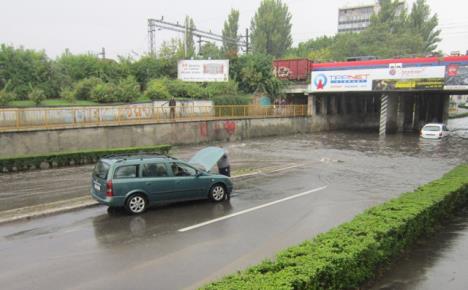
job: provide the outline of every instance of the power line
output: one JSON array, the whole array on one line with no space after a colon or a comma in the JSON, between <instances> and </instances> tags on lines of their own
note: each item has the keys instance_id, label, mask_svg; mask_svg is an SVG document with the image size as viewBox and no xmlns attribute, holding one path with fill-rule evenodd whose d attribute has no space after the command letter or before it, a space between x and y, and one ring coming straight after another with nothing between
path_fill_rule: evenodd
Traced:
<instances>
[{"instance_id":1,"label":"power line","mask_svg":"<svg viewBox=\"0 0 468 290\"><path fill-rule=\"evenodd\" d=\"M215 41L225 42L229 44L235 44L240 47L245 49L245 53L249 51L249 32L246 28L246 34L235 38L226 37L212 32L210 31L206 31L191 27L187 27L187 21L185 21L185 26L178 23L172 23L164 20L163 16L161 19L148 19L149 48L150 53L155 56L155 36L156 28L163 29L180 33L184 33L185 36L184 43L186 43L186 36L189 30L193 36L198 37L198 42L200 47L202 41L207 39Z\"/></svg>"}]
</instances>

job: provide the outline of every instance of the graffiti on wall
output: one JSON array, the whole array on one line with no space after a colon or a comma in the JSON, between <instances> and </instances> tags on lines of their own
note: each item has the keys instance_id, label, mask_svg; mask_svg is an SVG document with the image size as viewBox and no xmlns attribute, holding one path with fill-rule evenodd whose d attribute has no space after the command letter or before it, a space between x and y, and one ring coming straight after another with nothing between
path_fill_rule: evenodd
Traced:
<instances>
[{"instance_id":1,"label":"graffiti on wall","mask_svg":"<svg viewBox=\"0 0 468 290\"><path fill-rule=\"evenodd\" d=\"M232 135L235 133L236 129L236 123L233 121L224 121L224 128L227 134L231 136Z\"/></svg>"}]
</instances>

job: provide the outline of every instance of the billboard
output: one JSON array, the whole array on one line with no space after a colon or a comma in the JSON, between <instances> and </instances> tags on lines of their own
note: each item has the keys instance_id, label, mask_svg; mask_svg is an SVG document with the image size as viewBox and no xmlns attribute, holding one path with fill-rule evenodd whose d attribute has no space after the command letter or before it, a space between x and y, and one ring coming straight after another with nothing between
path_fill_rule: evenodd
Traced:
<instances>
[{"instance_id":1,"label":"billboard","mask_svg":"<svg viewBox=\"0 0 468 290\"><path fill-rule=\"evenodd\" d=\"M445 70L445 66L408 67L404 67L400 64L390 64L388 68L363 69L351 70L323 71L312 72L310 92L335 92L387 90L425 90L442 89L444 85Z\"/></svg>"},{"instance_id":2,"label":"billboard","mask_svg":"<svg viewBox=\"0 0 468 290\"><path fill-rule=\"evenodd\" d=\"M445 81L444 78L433 78L431 79L409 79L411 80L397 79L375 80L373 82L373 91L395 91L418 90L443 90Z\"/></svg>"},{"instance_id":3,"label":"billboard","mask_svg":"<svg viewBox=\"0 0 468 290\"><path fill-rule=\"evenodd\" d=\"M229 60L180 60L178 63L178 79L183 81L194 82L224 82L228 81L229 77Z\"/></svg>"},{"instance_id":4,"label":"billboard","mask_svg":"<svg viewBox=\"0 0 468 290\"><path fill-rule=\"evenodd\" d=\"M446 73L445 78L445 85L444 89L449 90L468 90L468 65L449 64L451 65L447 65Z\"/></svg>"}]
</instances>

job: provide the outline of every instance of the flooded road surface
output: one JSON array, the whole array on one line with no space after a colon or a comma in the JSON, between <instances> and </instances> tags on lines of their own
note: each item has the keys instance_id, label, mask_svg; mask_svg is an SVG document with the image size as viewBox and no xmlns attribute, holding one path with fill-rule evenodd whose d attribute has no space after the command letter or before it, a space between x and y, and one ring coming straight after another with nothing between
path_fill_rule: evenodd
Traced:
<instances>
[{"instance_id":1,"label":"flooded road surface","mask_svg":"<svg viewBox=\"0 0 468 290\"><path fill-rule=\"evenodd\" d=\"M432 238L422 241L412 250L393 265L384 275L371 289L376 290L384 290L399 289L403 290L418 289L437 290L441 289L448 290L464 290L468 288L467 268L468 266L468 209L461 213L452 221L437 232Z\"/></svg>"},{"instance_id":2,"label":"flooded road surface","mask_svg":"<svg viewBox=\"0 0 468 290\"><path fill-rule=\"evenodd\" d=\"M432 237L423 240L400 259L394 263L391 267L370 289L375 290L388 290L399 289L403 290L418 289L437 290L441 289L448 290L463 290L468 289L468 279L467 275L468 259L468 209L466 209L457 215L453 220L443 225L439 232ZM451 129L458 128L468 128L468 118L450 120L449 125ZM463 154L468 155L468 150ZM466 160L463 156L461 159Z\"/></svg>"},{"instance_id":3,"label":"flooded road surface","mask_svg":"<svg viewBox=\"0 0 468 290\"><path fill-rule=\"evenodd\" d=\"M438 178L458 164L468 161L468 140L456 138L440 141L420 140L417 135L391 135L381 140L376 134L335 132L251 140L226 144L234 164L254 167L261 164L285 165L285 170L259 175L236 182L231 201L217 204L205 201L158 206L139 216L131 216L121 213L109 215L103 206L22 222L0 225L0 285L6 289L191 289L272 256L281 249L301 242L353 218L365 209ZM186 147L178 149L178 156L190 155L195 149ZM205 222L206 226L180 231ZM217 221L213 220L233 214L236 216ZM44 172L30 173L30 177Z\"/></svg>"}]
</instances>

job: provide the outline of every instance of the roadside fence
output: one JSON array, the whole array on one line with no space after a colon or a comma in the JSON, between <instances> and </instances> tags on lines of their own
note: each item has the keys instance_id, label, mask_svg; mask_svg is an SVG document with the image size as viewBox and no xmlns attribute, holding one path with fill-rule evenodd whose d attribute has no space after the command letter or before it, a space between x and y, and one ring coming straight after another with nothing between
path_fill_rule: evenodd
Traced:
<instances>
[{"instance_id":1,"label":"roadside fence","mask_svg":"<svg viewBox=\"0 0 468 290\"><path fill-rule=\"evenodd\" d=\"M155 106L151 104L130 105L124 106L78 107L42 108L22 108L0 109L0 132L7 132L56 129L77 128L107 126L134 125L144 124L173 122L236 119L275 117L298 117L307 115L307 105L283 105L277 106L239 105L216 106L212 105L194 105L181 103L172 109L168 106Z\"/></svg>"}]
</instances>

